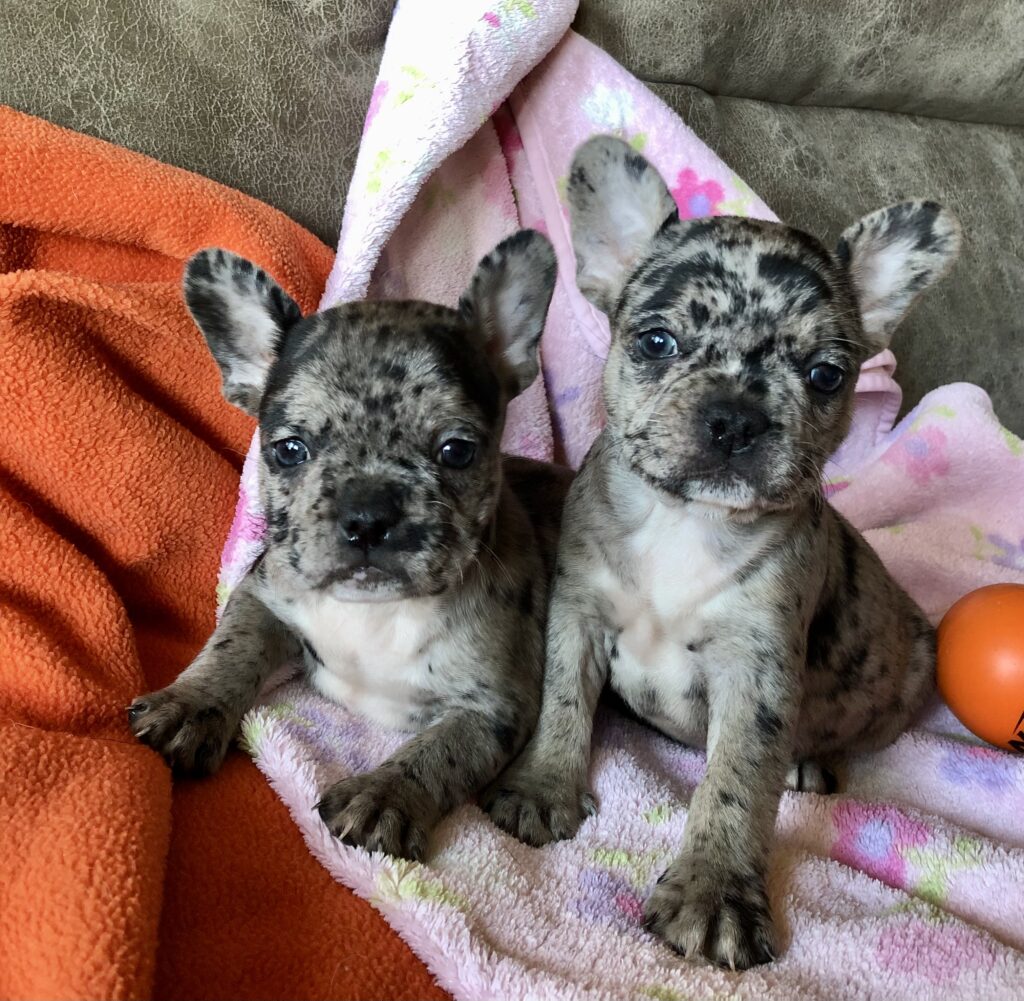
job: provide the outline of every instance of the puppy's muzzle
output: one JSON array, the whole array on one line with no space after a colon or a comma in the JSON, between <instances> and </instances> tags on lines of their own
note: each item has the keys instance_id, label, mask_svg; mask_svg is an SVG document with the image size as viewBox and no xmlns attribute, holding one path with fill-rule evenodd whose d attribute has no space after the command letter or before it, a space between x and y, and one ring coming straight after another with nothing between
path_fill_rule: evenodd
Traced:
<instances>
[{"instance_id":1,"label":"puppy's muzzle","mask_svg":"<svg viewBox=\"0 0 1024 1001\"><path fill-rule=\"evenodd\" d=\"M702 407L698 419L704 447L707 451L726 460L752 452L758 441L769 428L768 415L761 409L742 401L723 399L712 399Z\"/></svg>"},{"instance_id":2,"label":"puppy's muzzle","mask_svg":"<svg viewBox=\"0 0 1024 1001\"><path fill-rule=\"evenodd\" d=\"M369 561L371 551L387 547L403 520L401 489L397 484L373 480L357 480L348 482L343 489L338 501L338 523L343 541L354 549L361 550L365 558Z\"/></svg>"}]
</instances>

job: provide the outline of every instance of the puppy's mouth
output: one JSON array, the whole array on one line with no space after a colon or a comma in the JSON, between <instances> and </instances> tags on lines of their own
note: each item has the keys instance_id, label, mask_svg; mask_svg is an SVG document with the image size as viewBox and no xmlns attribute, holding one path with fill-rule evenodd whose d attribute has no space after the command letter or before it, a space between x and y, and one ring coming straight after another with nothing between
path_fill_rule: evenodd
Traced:
<instances>
[{"instance_id":1,"label":"puppy's mouth","mask_svg":"<svg viewBox=\"0 0 1024 1001\"><path fill-rule=\"evenodd\" d=\"M633 469L651 485L679 500L704 506L712 513L717 512L722 516L736 514L753 516L786 507L789 503L771 496L751 477L735 470L724 464L718 467L682 468L674 470L667 475L654 474L638 462L633 462Z\"/></svg>"},{"instance_id":2,"label":"puppy's mouth","mask_svg":"<svg viewBox=\"0 0 1024 1001\"><path fill-rule=\"evenodd\" d=\"M409 588L409 581L403 577L368 563L363 563L352 566L336 569L325 575L313 585L316 590L323 591L340 600L385 600L406 595Z\"/></svg>"}]
</instances>

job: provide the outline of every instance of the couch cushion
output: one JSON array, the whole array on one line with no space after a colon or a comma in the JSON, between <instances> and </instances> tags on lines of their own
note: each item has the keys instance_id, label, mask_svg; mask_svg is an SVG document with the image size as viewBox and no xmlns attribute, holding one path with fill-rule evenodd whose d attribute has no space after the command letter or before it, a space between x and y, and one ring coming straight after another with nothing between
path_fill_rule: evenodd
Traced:
<instances>
[{"instance_id":1,"label":"couch cushion","mask_svg":"<svg viewBox=\"0 0 1024 1001\"><path fill-rule=\"evenodd\" d=\"M905 391L905 408L927 391L946 382L977 382L991 393L1000 418L1017 433L1024 432L1024 128L869 109L759 101L759 91L747 90L747 97L708 93L719 87L742 92L748 86L774 97L796 93L787 89L806 66L790 76L784 58L787 39L767 13L780 5L645 0L625 7L611 0L584 0L576 26L647 82L783 219L831 242L853 218L896 200L923 195L949 204L959 214L965 230L964 254L952 273L924 297L895 334L894 347L901 363L897 376ZM975 71L986 79L992 65L1017 65L1017 92L1024 90L1024 21L981 60L971 38L950 41L948 72L932 80L930 102L942 100L941 86L958 94L963 80L976 84ZM886 43L871 34L853 35L848 17L823 3L815 19L787 22L795 34L790 54L795 64L813 39L832 52L828 22L851 47L843 58L876 60L878 51L898 51L912 27L906 26ZM850 83L850 99L893 103L911 66L911 54L878 63L873 89ZM807 90L821 105L842 96L842 75L825 59L820 66L821 91ZM931 9L935 18L919 17L916 30L949 32L947 21L937 15L942 0L914 6L919 13ZM1008 110L997 92L987 115L990 119L1013 118L1024 107L1024 93ZM1006 20L1008 4L1001 1L962 7L981 7ZM858 10L896 7L882 0L859 0Z\"/></svg>"},{"instance_id":2,"label":"couch cushion","mask_svg":"<svg viewBox=\"0 0 1024 1001\"><path fill-rule=\"evenodd\" d=\"M798 105L869 108L979 122L1024 125L1024 5L1018 0L915 0L899 4L889 0L845 0L841 3L816 0L685 0L582 0L575 28L608 51L645 80L691 84L716 95L755 98Z\"/></svg>"},{"instance_id":3,"label":"couch cushion","mask_svg":"<svg viewBox=\"0 0 1024 1001\"><path fill-rule=\"evenodd\" d=\"M0 6L0 38L4 38L0 72L0 102L66 127L110 141L220 181L276 206L333 246L338 236L342 207L390 17L392 0L318 0L311 2L260 0L203 3L190 0L95 0L87 4L47 0L5 0Z\"/></svg>"}]
</instances>

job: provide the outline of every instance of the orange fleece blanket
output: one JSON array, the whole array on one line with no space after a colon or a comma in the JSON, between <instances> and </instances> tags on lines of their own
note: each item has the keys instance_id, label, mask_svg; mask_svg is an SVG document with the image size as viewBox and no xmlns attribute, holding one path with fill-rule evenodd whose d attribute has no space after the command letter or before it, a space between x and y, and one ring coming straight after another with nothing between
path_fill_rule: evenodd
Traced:
<instances>
[{"instance_id":1,"label":"orange fleece blanket","mask_svg":"<svg viewBox=\"0 0 1024 1001\"><path fill-rule=\"evenodd\" d=\"M221 399L216 369L178 291L182 262L200 246L219 245L251 258L278 278L306 311L316 306L331 263L332 251L275 210L208 180L0 107L0 860L0 998L445 997L426 972L369 907L335 884L305 850L298 832L250 762L236 754L211 781L174 786L161 758L131 740L123 708L139 692L168 683L189 661L213 627L219 544L231 521L240 467L253 424Z\"/></svg>"}]
</instances>

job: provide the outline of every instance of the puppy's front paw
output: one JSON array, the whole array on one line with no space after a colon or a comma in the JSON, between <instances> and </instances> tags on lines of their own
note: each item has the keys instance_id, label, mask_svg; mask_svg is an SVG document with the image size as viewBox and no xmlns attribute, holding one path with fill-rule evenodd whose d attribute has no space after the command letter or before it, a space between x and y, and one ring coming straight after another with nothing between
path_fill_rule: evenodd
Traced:
<instances>
[{"instance_id":1,"label":"puppy's front paw","mask_svg":"<svg viewBox=\"0 0 1024 1001\"><path fill-rule=\"evenodd\" d=\"M332 834L348 844L416 861L422 861L426 853L429 833L435 820L433 807L422 788L395 771L382 766L374 771L343 779L329 788L317 805L317 810Z\"/></svg>"},{"instance_id":2,"label":"puppy's front paw","mask_svg":"<svg viewBox=\"0 0 1024 1001\"><path fill-rule=\"evenodd\" d=\"M206 776L216 771L222 763L238 725L238 718L208 695L188 684L178 682L166 688L137 698L127 709L129 724L136 738L160 753L178 773Z\"/></svg>"},{"instance_id":3,"label":"puppy's front paw","mask_svg":"<svg viewBox=\"0 0 1024 1001\"><path fill-rule=\"evenodd\" d=\"M740 970L771 961L776 957L774 930L763 882L760 877L740 875L689 861L680 861L673 864L661 878L645 905L646 927L665 940L667 944L687 958L695 958L702 955L720 966Z\"/></svg>"},{"instance_id":4,"label":"puppy's front paw","mask_svg":"<svg viewBox=\"0 0 1024 1001\"><path fill-rule=\"evenodd\" d=\"M531 773L527 771L505 773L484 795L482 804L496 825L525 843L537 847L555 841L572 838L585 818L596 813L596 803L590 793L565 782L564 776Z\"/></svg>"}]
</instances>

